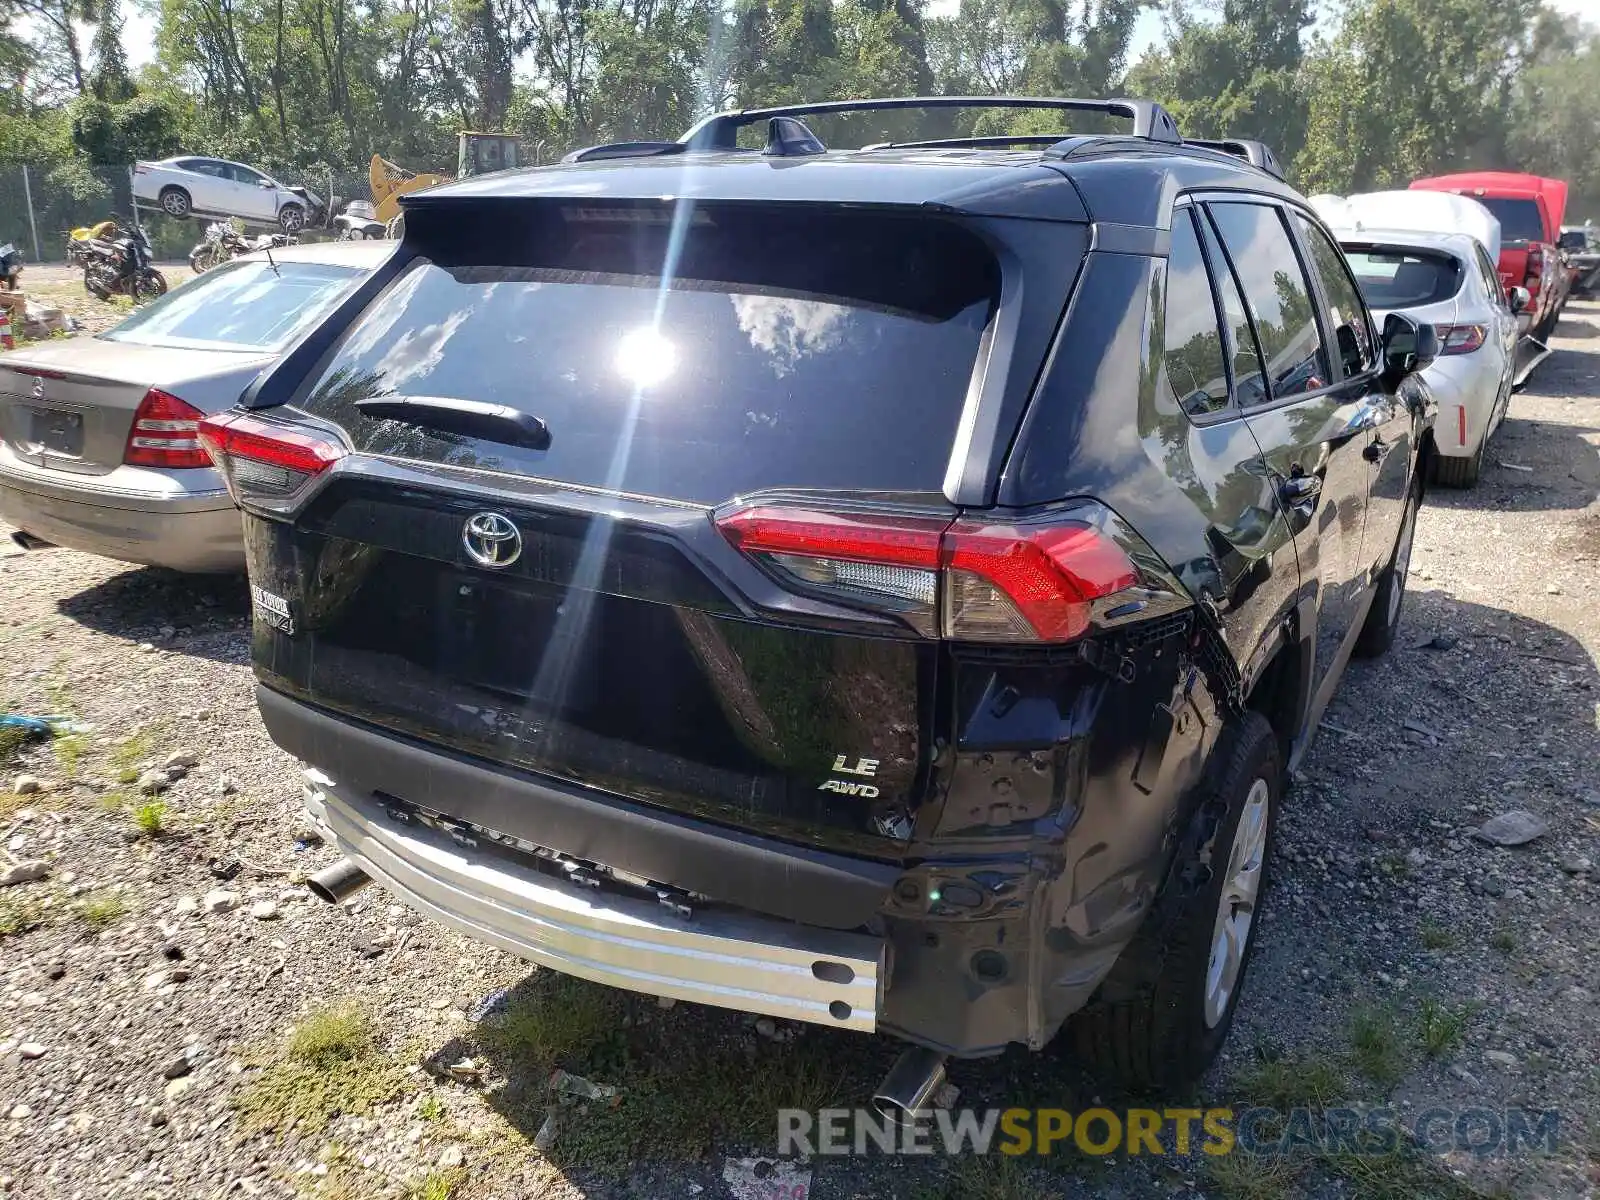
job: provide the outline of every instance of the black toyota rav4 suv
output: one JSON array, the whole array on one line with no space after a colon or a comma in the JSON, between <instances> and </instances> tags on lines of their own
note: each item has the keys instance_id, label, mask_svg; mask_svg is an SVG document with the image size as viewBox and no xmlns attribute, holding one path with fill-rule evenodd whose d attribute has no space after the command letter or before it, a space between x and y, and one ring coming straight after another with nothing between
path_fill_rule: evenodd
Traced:
<instances>
[{"instance_id":1,"label":"black toyota rav4 suv","mask_svg":"<svg viewBox=\"0 0 1600 1200\"><path fill-rule=\"evenodd\" d=\"M676 142L596 146L557 166L488 175L406 197L404 238L384 267L200 434L245 513L260 711L275 741L307 764L307 805L346 858L315 882L331 898L375 879L427 915L537 963L622 988L906 1039L883 1102L919 1109L946 1059L1048 1044L1070 1016L1076 1051L1126 1084L1159 1087L1197 1074L1224 1039L1248 960L1285 784L1352 654L1381 654L1395 637L1433 416L1419 379L1437 339L1400 317L1377 331L1334 240L1257 142L1185 142L1165 110L1149 102L947 98L856 102L717 114ZM981 105L1120 115L1130 133L956 138L829 151L800 118Z\"/></svg>"}]
</instances>

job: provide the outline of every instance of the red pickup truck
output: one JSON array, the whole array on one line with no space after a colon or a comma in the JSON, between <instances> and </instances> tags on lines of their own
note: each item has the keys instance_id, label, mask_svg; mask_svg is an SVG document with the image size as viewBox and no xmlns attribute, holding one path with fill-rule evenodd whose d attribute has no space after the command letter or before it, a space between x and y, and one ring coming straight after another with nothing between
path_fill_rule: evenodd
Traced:
<instances>
[{"instance_id":1,"label":"red pickup truck","mask_svg":"<svg viewBox=\"0 0 1600 1200\"><path fill-rule=\"evenodd\" d=\"M1464 173L1414 180L1410 189L1452 192L1478 200L1500 221L1502 238L1498 266L1503 287L1522 286L1529 291L1530 334L1543 342L1553 330L1570 290L1571 278L1558 243L1568 195L1568 184L1562 180L1519 173L1487 171Z\"/></svg>"}]
</instances>

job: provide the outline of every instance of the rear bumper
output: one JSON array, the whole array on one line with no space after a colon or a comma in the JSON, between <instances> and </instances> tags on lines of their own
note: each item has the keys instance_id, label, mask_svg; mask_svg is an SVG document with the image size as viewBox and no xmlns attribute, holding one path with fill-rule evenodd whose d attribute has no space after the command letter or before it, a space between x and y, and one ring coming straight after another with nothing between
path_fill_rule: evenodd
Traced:
<instances>
[{"instance_id":1,"label":"rear bumper","mask_svg":"<svg viewBox=\"0 0 1600 1200\"><path fill-rule=\"evenodd\" d=\"M682 1000L867 1032L877 1028L884 941L872 936L806 927L743 913L706 909L687 921L648 901L570 885L506 855L466 845L418 823L393 821L380 803L345 791L318 771L308 771L306 808L339 848L393 894L440 923L537 964L610 986Z\"/></svg>"},{"instance_id":2,"label":"rear bumper","mask_svg":"<svg viewBox=\"0 0 1600 1200\"><path fill-rule=\"evenodd\" d=\"M39 472L0 465L0 519L54 544L123 561L160 566L186 572L231 572L244 570L241 516L218 481L217 490L153 494L119 487L106 476L84 476L44 479Z\"/></svg>"},{"instance_id":3,"label":"rear bumper","mask_svg":"<svg viewBox=\"0 0 1600 1200\"><path fill-rule=\"evenodd\" d=\"M1437 358L1422 375L1439 406L1433 435L1439 454L1451 457L1472 457L1490 431L1501 384L1500 359L1480 358L1489 347L1470 354Z\"/></svg>"}]
</instances>

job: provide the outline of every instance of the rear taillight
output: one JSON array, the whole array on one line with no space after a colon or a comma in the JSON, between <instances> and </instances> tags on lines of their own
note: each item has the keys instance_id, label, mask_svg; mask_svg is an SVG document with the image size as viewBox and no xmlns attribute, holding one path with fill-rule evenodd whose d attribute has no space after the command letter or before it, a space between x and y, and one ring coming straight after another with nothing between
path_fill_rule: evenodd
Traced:
<instances>
[{"instance_id":1,"label":"rear taillight","mask_svg":"<svg viewBox=\"0 0 1600 1200\"><path fill-rule=\"evenodd\" d=\"M313 481L348 453L342 444L302 428L293 428L240 411L230 411L205 418L199 426L199 437L222 473L235 502L246 509L278 513L293 505Z\"/></svg>"},{"instance_id":2,"label":"rear taillight","mask_svg":"<svg viewBox=\"0 0 1600 1200\"><path fill-rule=\"evenodd\" d=\"M146 393L136 411L122 460L126 465L181 469L204 468L212 465L210 458L197 439L197 427L204 413L178 398L153 387Z\"/></svg>"},{"instance_id":3,"label":"rear taillight","mask_svg":"<svg viewBox=\"0 0 1600 1200\"><path fill-rule=\"evenodd\" d=\"M1488 332L1486 326L1466 324L1456 325L1437 325L1436 330L1442 355L1457 355L1470 353L1478 349L1484 344Z\"/></svg>"},{"instance_id":4,"label":"rear taillight","mask_svg":"<svg viewBox=\"0 0 1600 1200\"><path fill-rule=\"evenodd\" d=\"M841 599L862 601L897 615L926 635L986 642L1060 642L1078 637L1090 628L1097 603L1140 584L1140 573L1122 546L1093 522L1068 518L1047 523L992 524L948 518L833 512L776 505L753 505L722 514L716 524L732 544L794 585Z\"/></svg>"},{"instance_id":5,"label":"rear taillight","mask_svg":"<svg viewBox=\"0 0 1600 1200\"><path fill-rule=\"evenodd\" d=\"M144 174L149 172L149 165L142 162L136 162L134 165L133 170L135 174Z\"/></svg>"}]
</instances>

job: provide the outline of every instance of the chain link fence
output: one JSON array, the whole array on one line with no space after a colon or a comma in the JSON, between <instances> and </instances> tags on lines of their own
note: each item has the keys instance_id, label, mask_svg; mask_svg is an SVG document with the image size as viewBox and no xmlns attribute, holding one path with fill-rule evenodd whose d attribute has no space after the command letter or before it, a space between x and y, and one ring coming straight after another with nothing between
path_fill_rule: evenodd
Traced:
<instances>
[{"instance_id":1,"label":"chain link fence","mask_svg":"<svg viewBox=\"0 0 1600 1200\"><path fill-rule=\"evenodd\" d=\"M156 261L184 261L195 244L203 240L207 219L173 219L147 202L136 203L132 193L132 166L86 167L71 164L51 169L26 166L0 167L0 244L13 243L30 262L64 263L69 231L110 219L141 222L150 236ZM327 211L299 235L303 242L333 236L332 219L349 200L370 198L369 182L365 174L313 173L298 181L327 202Z\"/></svg>"}]
</instances>

